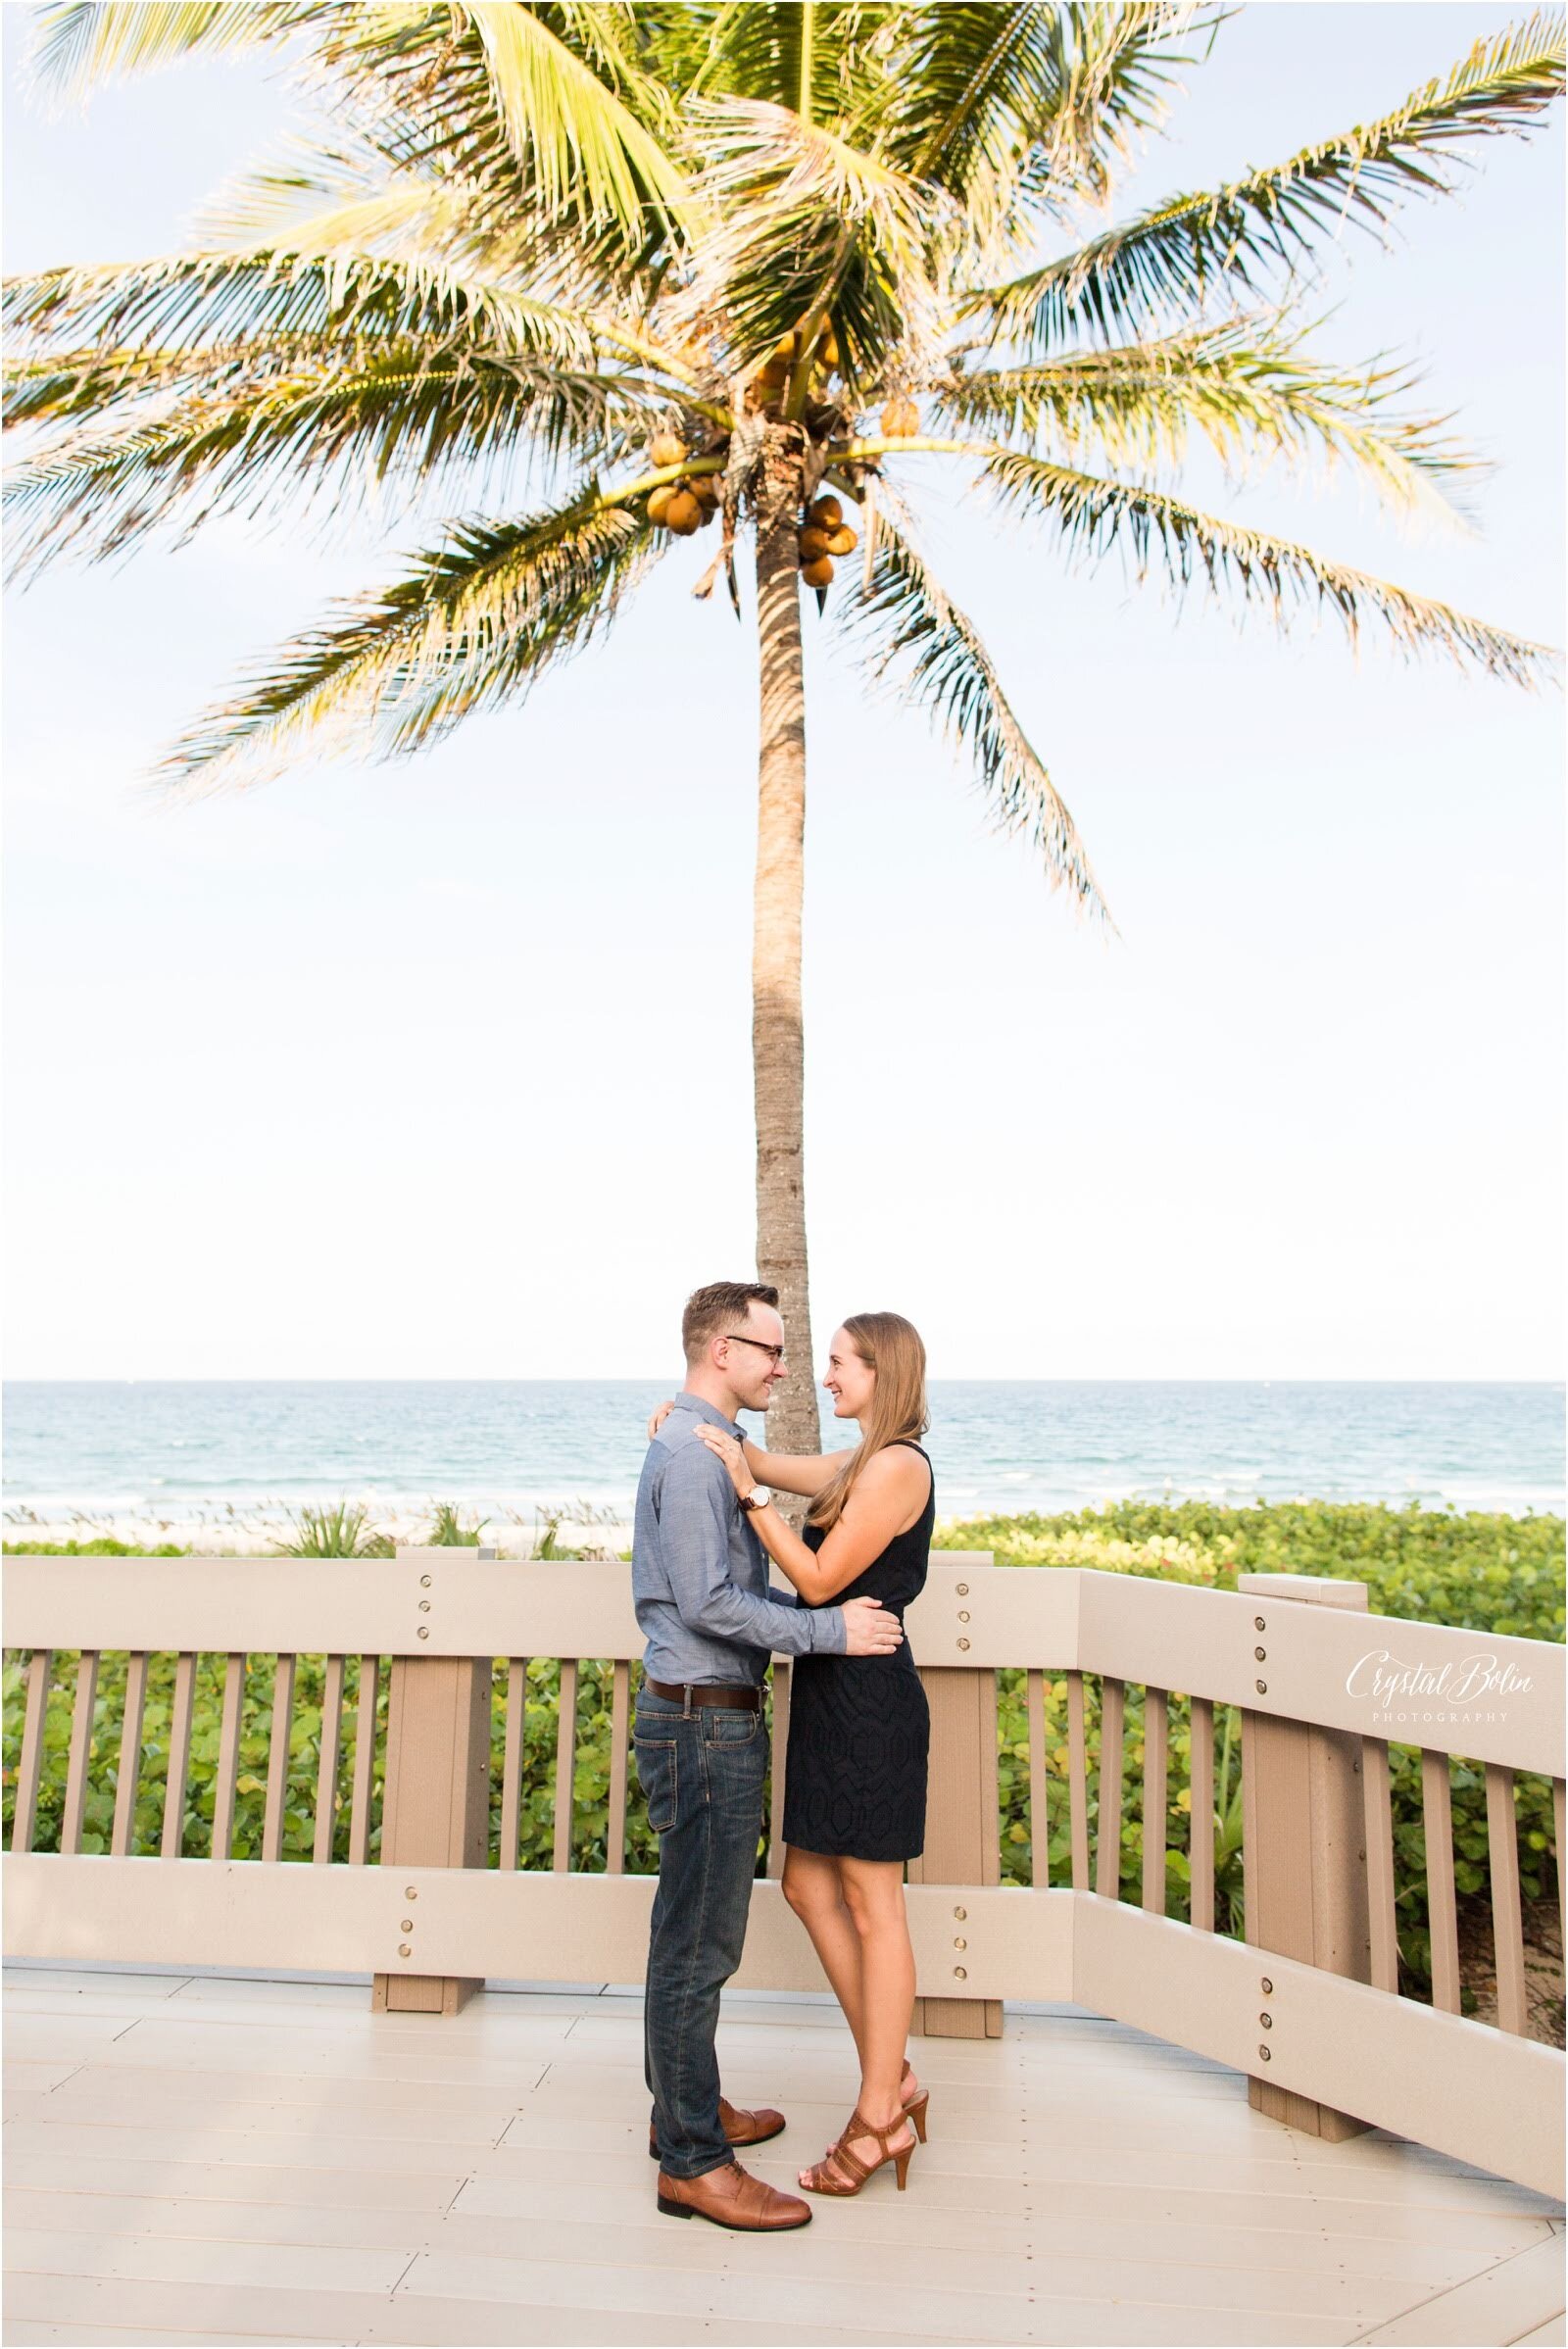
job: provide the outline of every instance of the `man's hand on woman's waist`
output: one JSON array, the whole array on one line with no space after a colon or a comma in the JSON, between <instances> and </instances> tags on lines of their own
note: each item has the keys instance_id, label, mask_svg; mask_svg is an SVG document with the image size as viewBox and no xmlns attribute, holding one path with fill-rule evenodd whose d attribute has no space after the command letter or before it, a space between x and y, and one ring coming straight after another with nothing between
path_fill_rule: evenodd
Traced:
<instances>
[{"instance_id":1,"label":"man's hand on woman's waist","mask_svg":"<svg viewBox=\"0 0 1568 2349\"><path fill-rule=\"evenodd\" d=\"M855 1656L893 1653L904 1642L905 1633L899 1617L885 1608L880 1600L870 1597L860 1597L842 1603L846 1629L846 1653Z\"/></svg>"}]
</instances>

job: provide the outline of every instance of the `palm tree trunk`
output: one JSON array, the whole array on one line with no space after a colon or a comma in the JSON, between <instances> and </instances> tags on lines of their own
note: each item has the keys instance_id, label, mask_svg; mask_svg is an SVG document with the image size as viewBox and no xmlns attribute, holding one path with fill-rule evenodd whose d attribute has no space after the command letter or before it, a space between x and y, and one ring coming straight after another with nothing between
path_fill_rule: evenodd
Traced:
<instances>
[{"instance_id":1,"label":"palm tree trunk","mask_svg":"<svg viewBox=\"0 0 1568 2349\"><path fill-rule=\"evenodd\" d=\"M781 1384L766 1426L770 1449L816 1452L820 1447L808 1300L803 1149L804 1072L801 967L806 765L805 708L797 536L796 494L769 501L774 514L758 524L757 561L760 686L759 821L754 902L754 1067L757 1145L757 1268L759 1278L778 1287L791 1375Z\"/></svg>"}]
</instances>

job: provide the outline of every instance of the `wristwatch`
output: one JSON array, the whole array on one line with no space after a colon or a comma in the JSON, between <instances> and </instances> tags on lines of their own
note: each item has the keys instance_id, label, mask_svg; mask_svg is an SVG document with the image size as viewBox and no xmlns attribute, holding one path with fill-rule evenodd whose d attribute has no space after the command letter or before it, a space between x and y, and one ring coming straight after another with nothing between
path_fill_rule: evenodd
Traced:
<instances>
[{"instance_id":1,"label":"wristwatch","mask_svg":"<svg viewBox=\"0 0 1568 2349\"><path fill-rule=\"evenodd\" d=\"M739 1497L739 1507L743 1512L750 1513L768 1505L773 1497L769 1489L760 1485L755 1485L748 1493Z\"/></svg>"}]
</instances>

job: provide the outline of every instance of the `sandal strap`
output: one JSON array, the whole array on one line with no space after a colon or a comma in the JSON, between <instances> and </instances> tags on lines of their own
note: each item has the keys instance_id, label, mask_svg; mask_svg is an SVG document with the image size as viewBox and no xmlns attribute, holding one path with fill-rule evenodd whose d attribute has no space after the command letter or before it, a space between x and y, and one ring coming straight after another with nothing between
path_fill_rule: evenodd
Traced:
<instances>
[{"instance_id":1,"label":"sandal strap","mask_svg":"<svg viewBox=\"0 0 1568 2349\"><path fill-rule=\"evenodd\" d=\"M817 2190L847 2194L858 2191L871 2173L841 2140L833 2146L822 2160L812 2166L812 2177L817 2182ZM843 2165L843 2176L833 2165Z\"/></svg>"},{"instance_id":2,"label":"sandal strap","mask_svg":"<svg viewBox=\"0 0 1568 2349\"><path fill-rule=\"evenodd\" d=\"M866 2136L877 2139L882 2145L884 2156L889 2152L888 2140L908 2124L908 2115L904 2111L883 2129L871 2124L858 2111L844 2131L844 2138Z\"/></svg>"}]
</instances>

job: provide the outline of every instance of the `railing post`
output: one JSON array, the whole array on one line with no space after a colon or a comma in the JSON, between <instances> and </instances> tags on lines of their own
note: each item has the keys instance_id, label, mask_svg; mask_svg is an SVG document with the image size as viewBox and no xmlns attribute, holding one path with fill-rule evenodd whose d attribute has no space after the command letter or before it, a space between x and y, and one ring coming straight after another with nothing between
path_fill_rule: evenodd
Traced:
<instances>
[{"instance_id":1,"label":"railing post","mask_svg":"<svg viewBox=\"0 0 1568 2349\"><path fill-rule=\"evenodd\" d=\"M1360 1737L1244 1708L1242 1715L1245 1931L1248 1943L1356 1981L1371 1981L1369 1913L1365 1862ZM1237 1592L1255 1603L1255 1678L1267 1682L1269 1644L1289 1637L1289 1623L1278 1620L1292 1605L1312 1604L1366 1611L1368 1590L1362 1582L1284 1573L1240 1573ZM1370 2124L1259 2077L1250 2078L1250 2108L1321 2138L1338 2141L1366 2129Z\"/></svg>"},{"instance_id":2,"label":"railing post","mask_svg":"<svg viewBox=\"0 0 1568 2349\"><path fill-rule=\"evenodd\" d=\"M382 1867L483 1867L488 1855L492 1658L396 1655L391 1664L380 1857ZM480 1979L376 1974L371 2004L379 2011L456 2014L481 1984ZM455 1557L493 1558L494 1550L425 1550L399 1546L398 1562L415 1565L431 1556L450 1569Z\"/></svg>"},{"instance_id":3,"label":"railing post","mask_svg":"<svg viewBox=\"0 0 1568 2349\"><path fill-rule=\"evenodd\" d=\"M1000 1882L1000 1840L997 1758L997 1690L995 1670L947 1667L920 1671L930 1709L928 1803L923 1854L906 1866L909 1883L954 1885L956 1910L963 1909L962 1887L994 1885ZM963 1995L962 1957L955 1950L950 1968L956 1994L916 1998L912 2027L916 2034L964 2038L1001 2037L1003 2026L1002 2001ZM955 1916L947 1940L960 1943L967 1938L962 1917Z\"/></svg>"}]
</instances>

